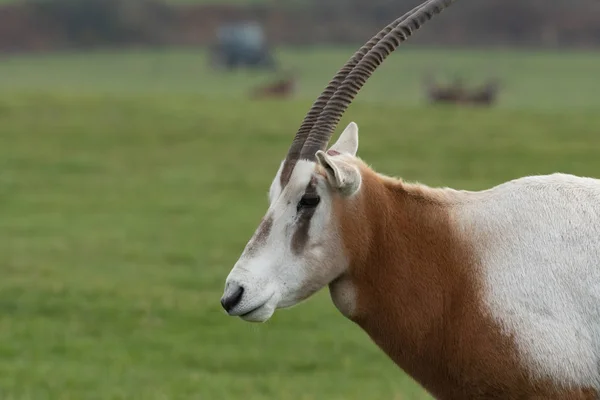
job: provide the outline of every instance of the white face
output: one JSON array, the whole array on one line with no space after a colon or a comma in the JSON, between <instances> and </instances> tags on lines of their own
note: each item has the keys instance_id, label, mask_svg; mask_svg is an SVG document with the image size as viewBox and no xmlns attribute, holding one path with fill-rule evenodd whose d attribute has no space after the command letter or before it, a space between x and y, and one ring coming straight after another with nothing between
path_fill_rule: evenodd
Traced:
<instances>
[{"instance_id":1,"label":"white face","mask_svg":"<svg viewBox=\"0 0 600 400\"><path fill-rule=\"evenodd\" d=\"M328 156L321 152L317 161L298 160L288 183L282 190L280 183L281 166L271 186L269 193L270 206L261 223L227 278L222 303L229 315L238 316L248 321L263 322L269 319L277 308L290 307L307 298L331 282L346 270L348 263L345 257L338 226L333 209L333 198L338 192L346 196L356 193L360 185L360 173L343 160L355 155L357 144L357 128L355 124L351 124L332 148L342 155ZM340 147L340 143L347 145L349 135L355 137L352 154ZM316 173L317 163L329 166L327 176Z\"/></svg>"}]
</instances>

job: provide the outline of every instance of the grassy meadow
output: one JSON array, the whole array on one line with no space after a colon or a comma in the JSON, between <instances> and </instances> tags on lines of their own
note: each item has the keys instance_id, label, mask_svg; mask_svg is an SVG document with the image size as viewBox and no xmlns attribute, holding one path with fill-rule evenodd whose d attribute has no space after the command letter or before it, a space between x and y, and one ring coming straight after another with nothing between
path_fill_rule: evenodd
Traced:
<instances>
[{"instance_id":1,"label":"grassy meadow","mask_svg":"<svg viewBox=\"0 0 600 400\"><path fill-rule=\"evenodd\" d=\"M467 84L476 85L493 76L501 80L502 90L499 107L514 109L557 110L555 109L594 110L600 109L600 81L597 77L600 66L600 54L589 52L555 52L499 50L494 51L450 49L424 49L406 45L391 54L360 93L357 102L397 105L418 106L423 104L422 82L425 74L432 71L440 81L450 79L455 74L463 76ZM244 97L253 86L277 78L268 73L255 71L216 72L208 68L204 51L178 49L157 51L142 50L114 53L103 51L75 54L60 54L41 56L0 56L0 90L5 94L19 93L88 94L95 96L102 94L131 95L195 95L223 99ZM296 98L311 103L333 75L353 54L356 48L322 48L280 49L275 52L282 68L282 75L289 70L297 71L301 84ZM305 110L300 106L299 115Z\"/></svg>"},{"instance_id":2,"label":"grassy meadow","mask_svg":"<svg viewBox=\"0 0 600 400\"><path fill-rule=\"evenodd\" d=\"M267 189L300 121L315 96L354 49L282 50L283 63L301 71L301 91L293 101L248 101L244 95L251 86L268 78L263 72L215 73L206 69L203 55L187 51L73 54L11 57L0 60L0 399L283 399L378 399L409 400L430 398L386 358L359 328L339 315L325 290L299 306L279 312L267 324L250 324L226 316L218 304L225 278L266 209ZM357 121L361 134L360 155L379 171L432 184L479 190L524 175L559 171L600 177L600 82L597 78L600 55L577 53L472 52L410 49L393 55L360 94L341 122ZM499 106L490 110L425 106L419 92L421 71L430 67L464 70L479 79L492 69L506 84Z\"/></svg>"}]
</instances>

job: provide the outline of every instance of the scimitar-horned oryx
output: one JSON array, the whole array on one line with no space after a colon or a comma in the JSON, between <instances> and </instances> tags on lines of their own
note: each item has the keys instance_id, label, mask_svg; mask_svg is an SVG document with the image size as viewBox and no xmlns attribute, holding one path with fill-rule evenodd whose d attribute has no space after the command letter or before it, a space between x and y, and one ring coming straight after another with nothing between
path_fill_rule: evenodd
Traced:
<instances>
[{"instance_id":1,"label":"scimitar-horned oryx","mask_svg":"<svg viewBox=\"0 0 600 400\"><path fill-rule=\"evenodd\" d=\"M412 184L377 173L357 157L358 127L350 122L335 144L327 149L328 142L342 114L374 70L405 38L454 0L429 0L383 29L365 45L343 66L313 105L299 129L269 189L269 209L227 278L222 303L229 315L260 322L268 320L276 309L293 306L327 285L339 311L360 326L394 362L438 399L596 399L600 390L600 180L563 174L522 177L482 191L466 191Z\"/></svg>"}]
</instances>

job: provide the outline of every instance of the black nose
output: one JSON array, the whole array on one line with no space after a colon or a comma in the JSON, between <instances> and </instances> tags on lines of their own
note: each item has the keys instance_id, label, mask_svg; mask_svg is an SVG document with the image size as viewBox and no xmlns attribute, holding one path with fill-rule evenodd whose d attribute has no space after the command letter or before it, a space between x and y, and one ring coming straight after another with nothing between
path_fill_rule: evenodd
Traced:
<instances>
[{"instance_id":1,"label":"black nose","mask_svg":"<svg viewBox=\"0 0 600 400\"><path fill-rule=\"evenodd\" d=\"M226 286L225 292L221 300L221 304L226 311L228 312L234 308L235 306L239 304L242 298L244 292L244 288L238 284L232 283L228 283Z\"/></svg>"}]
</instances>

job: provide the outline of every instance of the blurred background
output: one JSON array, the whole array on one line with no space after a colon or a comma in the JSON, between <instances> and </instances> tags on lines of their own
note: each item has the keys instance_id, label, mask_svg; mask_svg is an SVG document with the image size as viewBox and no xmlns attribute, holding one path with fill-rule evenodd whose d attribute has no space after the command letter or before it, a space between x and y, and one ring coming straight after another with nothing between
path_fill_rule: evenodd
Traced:
<instances>
[{"instance_id":1,"label":"blurred background","mask_svg":"<svg viewBox=\"0 0 600 400\"><path fill-rule=\"evenodd\" d=\"M430 398L381 353L365 334L335 309L326 290L294 308L278 312L268 324L249 324L225 315L219 303L225 278L267 209L267 190L306 111L336 71L366 41L381 28L419 3L413 0L43 0L35 1L1 0L0 5L0 399L425 399ZM423 27L376 71L345 115L337 132L350 121L357 121L361 134L360 156L380 172L433 185L479 190L525 175L559 172L600 176L600 3L595 0L460 0Z\"/></svg>"}]
</instances>

